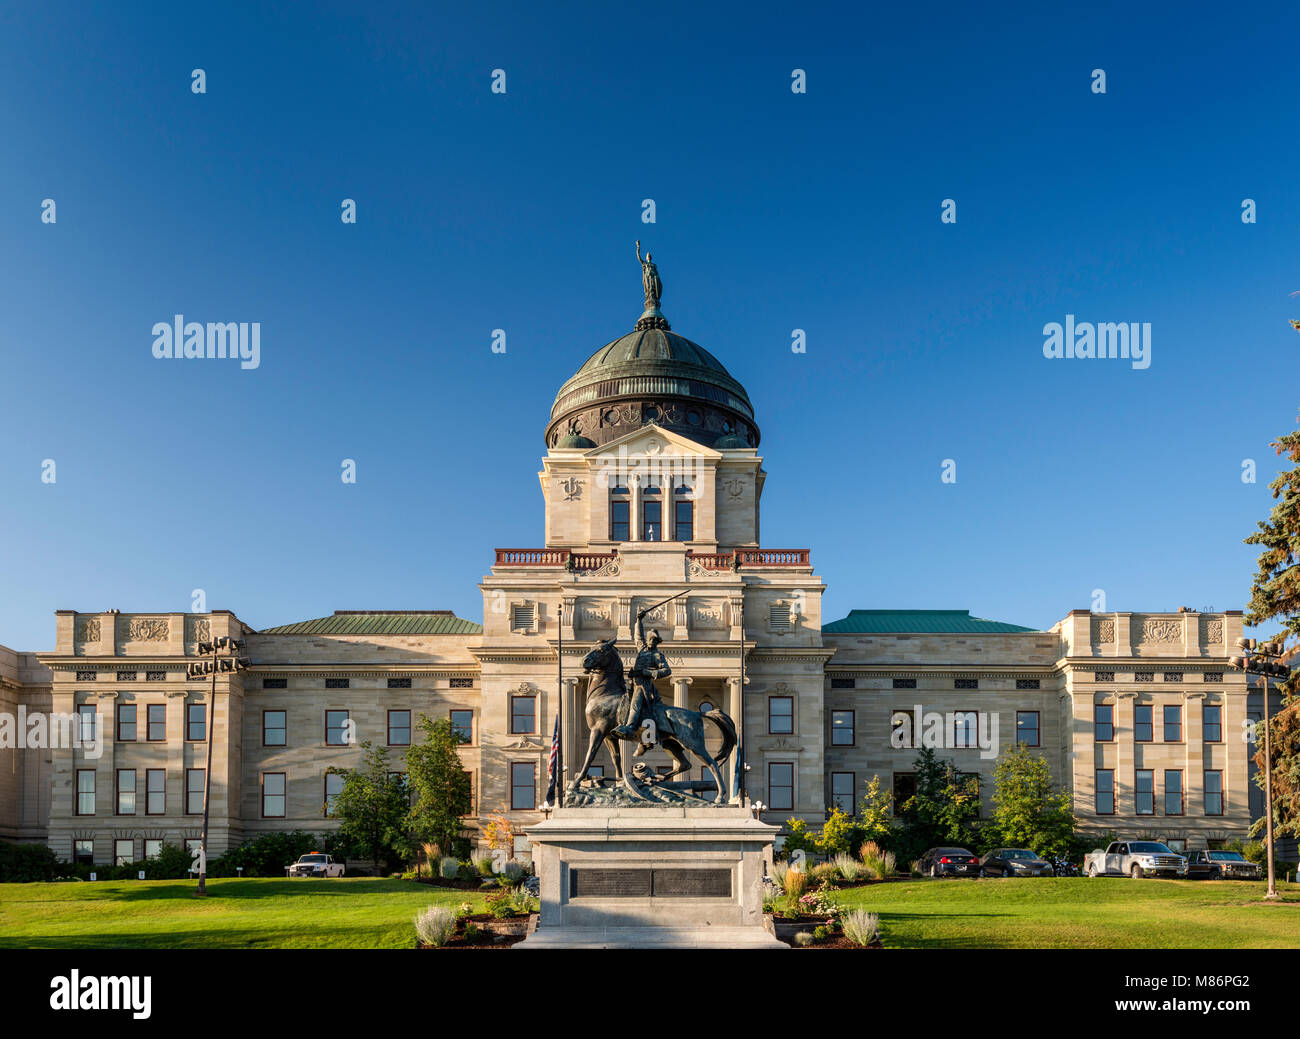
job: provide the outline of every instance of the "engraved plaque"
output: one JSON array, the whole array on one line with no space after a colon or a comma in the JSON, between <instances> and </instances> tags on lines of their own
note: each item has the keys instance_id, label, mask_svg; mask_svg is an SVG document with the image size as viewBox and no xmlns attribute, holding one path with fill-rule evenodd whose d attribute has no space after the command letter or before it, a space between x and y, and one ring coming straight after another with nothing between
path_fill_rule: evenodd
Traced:
<instances>
[{"instance_id":1,"label":"engraved plaque","mask_svg":"<svg viewBox=\"0 0 1300 1039\"><path fill-rule=\"evenodd\" d=\"M655 897L702 897L729 898L731 894L731 870L726 868L696 869L657 869L653 871L652 892Z\"/></svg>"},{"instance_id":2,"label":"engraved plaque","mask_svg":"<svg viewBox=\"0 0 1300 1039\"><path fill-rule=\"evenodd\" d=\"M620 869L574 868L570 870L570 897L588 897L729 898L732 894L732 881L731 870L726 868L702 869Z\"/></svg>"},{"instance_id":3,"label":"engraved plaque","mask_svg":"<svg viewBox=\"0 0 1300 1039\"><path fill-rule=\"evenodd\" d=\"M570 870L570 897L648 897L651 893L651 869L605 869L578 868Z\"/></svg>"}]
</instances>

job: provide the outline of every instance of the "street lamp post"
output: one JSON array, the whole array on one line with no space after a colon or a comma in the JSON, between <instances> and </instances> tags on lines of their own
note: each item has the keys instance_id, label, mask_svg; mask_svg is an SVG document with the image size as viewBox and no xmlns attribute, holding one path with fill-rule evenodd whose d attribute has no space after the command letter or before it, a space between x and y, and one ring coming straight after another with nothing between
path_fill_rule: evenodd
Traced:
<instances>
[{"instance_id":1,"label":"street lamp post","mask_svg":"<svg viewBox=\"0 0 1300 1039\"><path fill-rule=\"evenodd\" d=\"M197 895L206 896L206 875L214 733L216 684L218 674L232 675L247 668L250 661L239 656L246 648L244 640L221 636L210 642L200 642L197 647L199 655L210 658L187 665L187 679L211 675L211 692L205 727L207 740L202 832L200 847Z\"/></svg>"},{"instance_id":2,"label":"street lamp post","mask_svg":"<svg viewBox=\"0 0 1300 1039\"><path fill-rule=\"evenodd\" d=\"M1236 644L1243 654L1229 658L1230 665L1241 671L1260 675L1263 705L1265 776L1266 845L1268 880L1266 899L1273 900L1279 899L1275 884L1273 821L1273 800L1271 766L1271 744L1268 677L1286 679L1290 677L1290 667L1277 661L1285 653L1282 642L1269 642L1259 643L1254 639L1238 638Z\"/></svg>"}]
</instances>

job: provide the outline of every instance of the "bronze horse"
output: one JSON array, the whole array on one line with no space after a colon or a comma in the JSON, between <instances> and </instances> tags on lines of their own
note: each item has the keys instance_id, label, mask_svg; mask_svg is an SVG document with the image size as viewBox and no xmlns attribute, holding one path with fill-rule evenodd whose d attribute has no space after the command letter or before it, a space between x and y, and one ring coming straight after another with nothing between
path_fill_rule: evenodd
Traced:
<instances>
[{"instance_id":1,"label":"bronze horse","mask_svg":"<svg viewBox=\"0 0 1300 1039\"><path fill-rule=\"evenodd\" d=\"M660 781L688 772L691 766L689 752L696 754L712 775L718 788L714 803L725 803L728 790L720 766L736 746L737 736L732 719L716 708L705 713L659 703L654 710L658 741L674 760L674 769L662 777ZM623 737L637 740L639 736L621 737L614 731L620 724L620 716L630 696L625 679L623 664L613 638L599 643L583 660L584 671L595 676L588 683L585 715L590 731L589 749L582 766L569 787L574 791L587 775L602 741L609 750L618 781L625 781L618 740ZM703 723L706 717L721 729L723 744L716 759L706 750Z\"/></svg>"}]
</instances>

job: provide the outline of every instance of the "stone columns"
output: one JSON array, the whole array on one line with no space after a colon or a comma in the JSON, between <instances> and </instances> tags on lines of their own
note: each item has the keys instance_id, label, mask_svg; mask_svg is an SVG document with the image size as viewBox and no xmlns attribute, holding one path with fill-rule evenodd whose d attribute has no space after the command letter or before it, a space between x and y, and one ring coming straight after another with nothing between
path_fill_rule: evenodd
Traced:
<instances>
[{"instance_id":1,"label":"stone columns","mask_svg":"<svg viewBox=\"0 0 1300 1039\"><path fill-rule=\"evenodd\" d=\"M565 787L571 778L575 777L586 749L587 733L583 711L577 691L578 677L565 677L563 681L561 700L562 721L564 736L564 744L562 748Z\"/></svg>"},{"instance_id":2,"label":"stone columns","mask_svg":"<svg viewBox=\"0 0 1300 1039\"><path fill-rule=\"evenodd\" d=\"M1116 751L1114 777L1115 816L1136 813L1136 802L1131 807L1121 800L1121 791L1126 798L1131 792L1135 797L1136 781L1135 777L1137 746L1135 739L1135 712L1136 692L1120 690L1116 693L1113 715L1113 734ZM1159 724L1153 709L1153 725Z\"/></svg>"},{"instance_id":3,"label":"stone columns","mask_svg":"<svg viewBox=\"0 0 1300 1039\"><path fill-rule=\"evenodd\" d=\"M680 708L689 708L688 697L688 689L694 680L690 677L681 677L673 676L671 680L673 688L673 705Z\"/></svg>"},{"instance_id":4,"label":"stone columns","mask_svg":"<svg viewBox=\"0 0 1300 1039\"><path fill-rule=\"evenodd\" d=\"M728 705L726 713L732 718L737 734L737 750L733 753L740 754L745 748L743 736L744 726L744 706L742 681L738 675L727 679L728 693ZM729 787L729 800L733 803L739 803L738 780L734 766L735 757L724 764Z\"/></svg>"}]
</instances>

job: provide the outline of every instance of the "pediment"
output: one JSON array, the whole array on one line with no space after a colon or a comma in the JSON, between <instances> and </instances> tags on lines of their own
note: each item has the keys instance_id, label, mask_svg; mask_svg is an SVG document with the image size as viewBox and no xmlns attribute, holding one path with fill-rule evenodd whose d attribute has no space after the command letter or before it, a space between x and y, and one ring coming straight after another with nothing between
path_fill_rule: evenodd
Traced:
<instances>
[{"instance_id":1,"label":"pediment","mask_svg":"<svg viewBox=\"0 0 1300 1039\"><path fill-rule=\"evenodd\" d=\"M589 449L585 453L586 457L597 463L605 459L614 460L620 457L660 457L669 458L686 456L705 459L721 459L721 453L674 432L651 423L598 447Z\"/></svg>"}]
</instances>

